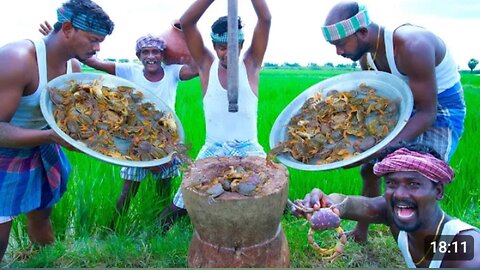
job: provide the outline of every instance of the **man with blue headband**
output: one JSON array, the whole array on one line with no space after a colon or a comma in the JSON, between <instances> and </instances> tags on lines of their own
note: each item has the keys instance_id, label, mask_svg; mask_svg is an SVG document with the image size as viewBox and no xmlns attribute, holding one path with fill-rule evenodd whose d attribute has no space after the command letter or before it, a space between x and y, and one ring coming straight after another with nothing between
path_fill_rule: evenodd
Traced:
<instances>
[{"instance_id":1,"label":"man with blue headband","mask_svg":"<svg viewBox=\"0 0 480 270\"><path fill-rule=\"evenodd\" d=\"M198 72L195 66L189 63L181 64L167 64L165 60L165 51L167 47L167 43L162 37L148 34L137 39L135 47L136 56L143 65L128 63L118 63L107 61L103 61L96 57L92 57L83 62L91 67L128 80L133 82L143 89L149 90L175 111L175 106L177 86L179 81L188 80L198 76ZM157 193L161 195L169 192L172 178L180 175L179 166L182 163L177 158L166 164L152 168L130 167L121 167L120 174L124 181L120 195L117 201L115 214L110 227L114 229L117 218L126 213L130 205L132 198L136 196L142 181L146 179L149 174L156 180L157 186ZM52 27L46 22L40 25L39 31L45 35L52 31Z\"/></svg>"},{"instance_id":2,"label":"man with blue headband","mask_svg":"<svg viewBox=\"0 0 480 270\"><path fill-rule=\"evenodd\" d=\"M142 65L127 63L117 63L108 61L104 61L96 57L92 57L83 62L84 64L101 71L132 81L143 89L148 89L175 111L175 106L177 86L179 81L189 80L198 76L198 72L195 66L185 60L186 64L167 64L165 52L169 44L160 36L148 34L138 38L135 47L136 56ZM114 229L118 216L123 215L127 212L132 198L136 196L142 181L146 179L149 174L156 180L157 186L157 193L161 195L169 192L172 178L180 175L179 166L182 163L177 158L166 164L152 168L130 167L121 167L120 174L124 181L121 192L116 204L116 211L110 227ZM39 32L47 36L53 29L46 20L44 24L40 24Z\"/></svg>"},{"instance_id":3,"label":"man with blue headband","mask_svg":"<svg viewBox=\"0 0 480 270\"><path fill-rule=\"evenodd\" d=\"M90 0L70 0L57 9L58 21L54 26L54 32L40 40L23 40L7 44L0 48L0 105L1 109L0 114L0 260L2 259L7 247L13 218L21 214L26 214L28 235L33 243L44 245L55 242L50 216L53 205L60 200L65 191L70 171L70 165L60 146L73 150L73 148L49 128L40 110L40 96L48 81L66 73L80 71L80 64L75 58L83 60L88 59L100 49L100 44L115 26L103 9Z\"/></svg>"},{"instance_id":4,"label":"man with blue headband","mask_svg":"<svg viewBox=\"0 0 480 270\"><path fill-rule=\"evenodd\" d=\"M383 27L371 21L366 8L356 2L349 1L337 4L330 11L321 30L326 40L336 47L337 54L355 61L359 61L363 70L371 69L390 73L397 76L406 82L411 89L414 99L414 112L404 128L389 145L394 145L401 141L416 142L424 144L433 148L440 154L443 160L448 161L452 156L457 146L464 129L464 121L466 110L460 76L451 52L440 38L431 32L421 27L410 24L404 24L396 28L391 29ZM373 165L364 159L361 170L363 185L362 195L373 197L380 195L380 178L373 173ZM352 234L357 241L362 242L366 241L367 236L368 224L359 222Z\"/></svg>"},{"instance_id":5,"label":"man with blue headband","mask_svg":"<svg viewBox=\"0 0 480 270\"><path fill-rule=\"evenodd\" d=\"M188 48L198 68L202 91L206 126L206 140L196 159L201 159L209 157L234 156L267 156L257 138L257 118L259 74L267 47L271 20L271 15L265 0L250 0L257 15L257 22L255 26L251 45L239 59L238 104L238 112L228 112L229 105L227 95L227 29L227 16L221 17L212 24L210 37L214 47L214 54L206 47L197 26L197 22L214 1L210 0L196 0L187 10L180 19ZM172 224L176 217L186 214L181 192L179 188L172 204L162 212L162 224L166 230ZM243 47L244 37L240 17L237 22L238 26L239 53Z\"/></svg>"}]
</instances>

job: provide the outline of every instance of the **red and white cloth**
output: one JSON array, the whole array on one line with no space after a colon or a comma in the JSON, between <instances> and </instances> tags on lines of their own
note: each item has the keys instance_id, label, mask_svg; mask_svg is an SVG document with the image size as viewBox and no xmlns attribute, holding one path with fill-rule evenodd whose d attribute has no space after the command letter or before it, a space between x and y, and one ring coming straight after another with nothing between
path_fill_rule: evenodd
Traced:
<instances>
[{"instance_id":1,"label":"red and white cloth","mask_svg":"<svg viewBox=\"0 0 480 270\"><path fill-rule=\"evenodd\" d=\"M442 183L450 183L454 177L454 171L446 162L437 158L430 154L411 151L406 148L401 148L388 155L381 161L376 163L373 168L375 175L380 176L390 173L404 171L416 171L432 181Z\"/></svg>"}]
</instances>

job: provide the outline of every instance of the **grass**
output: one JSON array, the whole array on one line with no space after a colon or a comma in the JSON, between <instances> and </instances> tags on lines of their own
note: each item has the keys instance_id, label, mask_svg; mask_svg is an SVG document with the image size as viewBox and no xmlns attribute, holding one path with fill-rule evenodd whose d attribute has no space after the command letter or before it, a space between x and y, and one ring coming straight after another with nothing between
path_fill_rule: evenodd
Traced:
<instances>
[{"instance_id":1,"label":"grass","mask_svg":"<svg viewBox=\"0 0 480 270\"><path fill-rule=\"evenodd\" d=\"M157 223L157 217L162 208L169 203L181 180L177 177L173 184L175 188L165 195L159 197L155 192L155 184L153 180L144 181L126 216L118 220L116 230L109 229L114 212L116 199L120 192L122 183L119 174L119 167L104 163L80 153L68 152L68 156L73 166L73 170L68 185L68 191L54 209L52 219L57 240L55 244L44 248L39 248L31 245L26 232L24 216L18 217L14 223L6 256L0 266L15 267L101 267L187 267L187 253L193 227L188 218L180 220L166 235L162 235ZM480 181L477 176L478 156L475 150L480 112L480 77L468 74L461 74L468 108L464 134L451 163L456 172L456 180L446 188L446 195L441 205L449 213L475 226L480 227ZM321 260L307 243L305 226L301 226L302 222L285 213L282 223L289 243L291 258L291 267L326 267L330 268L359 267L365 268L380 267L406 267L394 240L386 226L374 225L370 231L369 244L359 245L349 241L342 257L332 263ZM341 73L341 71L266 70L261 73L259 103L258 133L260 143L268 150L268 138L273 122L286 105L301 92L319 81ZM341 169L323 172L309 172L290 169L289 199L301 198L314 187L319 187L328 193L337 192L348 194L360 194L361 184L358 168L345 170ZM189 154L194 158L204 143L205 133L201 94L198 79L179 84L176 110L185 130L186 141L192 145ZM347 230L352 229L356 223L344 220L341 225ZM327 241L332 232L327 232L319 236L323 241Z\"/></svg>"}]
</instances>

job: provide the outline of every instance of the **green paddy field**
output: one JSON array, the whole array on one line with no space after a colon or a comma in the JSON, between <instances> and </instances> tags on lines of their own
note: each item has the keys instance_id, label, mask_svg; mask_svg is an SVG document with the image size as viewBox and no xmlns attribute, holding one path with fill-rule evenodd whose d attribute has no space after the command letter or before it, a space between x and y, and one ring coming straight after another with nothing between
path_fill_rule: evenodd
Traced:
<instances>
[{"instance_id":1,"label":"green paddy field","mask_svg":"<svg viewBox=\"0 0 480 270\"><path fill-rule=\"evenodd\" d=\"M157 218L162 208L169 204L182 179L176 178L171 191L165 190L163 197L156 196L154 180L144 181L126 216L118 220L115 231L109 228L115 209L115 203L121 189L122 182L119 175L119 167L101 162L80 153L68 152L73 169L68 185L68 192L54 208L52 218L57 241L53 246L39 248L31 245L26 232L24 216L17 218L12 229L9 248L0 267L75 267L101 268L110 267L163 267L176 268L187 267L187 252L193 228L188 218L183 218L165 235L161 234ZM455 216L475 226L480 227L480 181L475 172L479 165L477 142L480 117L480 77L462 72L462 79L467 105L467 115L464 134L450 165L456 170L456 180L446 187L446 195L441 205L450 215ZM371 226L369 241L366 245L359 245L350 240L347 244L343 256L332 263L321 260L307 243L307 226L302 226L303 222L286 213L282 221L289 244L291 256L291 266L296 268L325 267L331 268L350 267L372 268L377 267L391 268L406 267L394 240L384 225ZM264 70L261 74L259 94L259 109L258 130L260 143L269 151L268 140L271 128L276 118L289 102L308 87L322 80L340 74L346 71L280 70ZM316 172L309 172L289 169L290 177L289 199L301 198L314 187L319 187L327 193L334 192L349 194L360 194L361 180L358 168ZM179 85L176 110L185 130L186 142L192 145L189 153L192 157L196 156L205 139L205 131L199 80L195 79ZM317 236L326 245L333 245L330 231ZM353 229L355 223L342 220L342 226L347 230Z\"/></svg>"}]
</instances>

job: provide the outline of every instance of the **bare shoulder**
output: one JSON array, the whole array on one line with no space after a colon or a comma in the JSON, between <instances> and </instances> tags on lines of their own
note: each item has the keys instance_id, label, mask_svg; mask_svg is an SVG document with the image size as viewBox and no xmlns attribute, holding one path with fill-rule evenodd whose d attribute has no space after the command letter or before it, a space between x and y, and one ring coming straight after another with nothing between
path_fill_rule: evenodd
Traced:
<instances>
[{"instance_id":1,"label":"bare shoulder","mask_svg":"<svg viewBox=\"0 0 480 270\"><path fill-rule=\"evenodd\" d=\"M6 44L0 48L0 57L4 58L7 57L31 57L35 55L35 48L32 42L28 40L18 40L20 41L13 42Z\"/></svg>"},{"instance_id":2,"label":"bare shoulder","mask_svg":"<svg viewBox=\"0 0 480 270\"><path fill-rule=\"evenodd\" d=\"M431 36L435 36L431 31L425 28L419 26L406 24L408 25L403 25L399 27L394 30L394 36L395 40L405 41L406 40L412 40L415 38L423 38Z\"/></svg>"},{"instance_id":3,"label":"bare shoulder","mask_svg":"<svg viewBox=\"0 0 480 270\"><path fill-rule=\"evenodd\" d=\"M429 77L438 62L442 59L445 52L445 46L441 40L434 34L426 29L417 26L405 25L396 29L394 33L394 49L395 59L398 69L404 74L410 77L412 76L422 78Z\"/></svg>"},{"instance_id":4,"label":"bare shoulder","mask_svg":"<svg viewBox=\"0 0 480 270\"><path fill-rule=\"evenodd\" d=\"M11 43L0 48L0 76L0 106L2 109L0 113L0 121L9 121L16 111L18 104L22 95L30 93L35 90L38 83L36 79L37 74L36 59L34 45L29 41L21 41L17 42Z\"/></svg>"},{"instance_id":5,"label":"bare shoulder","mask_svg":"<svg viewBox=\"0 0 480 270\"><path fill-rule=\"evenodd\" d=\"M432 32L427 29L418 26L412 25L403 25L395 30L393 35L394 37L394 41L395 51L400 50L400 52L419 54L423 53L424 49L435 49L444 45L442 40Z\"/></svg>"},{"instance_id":6,"label":"bare shoulder","mask_svg":"<svg viewBox=\"0 0 480 270\"><path fill-rule=\"evenodd\" d=\"M36 64L36 59L35 48L32 42L27 40L19 41L7 44L0 48L0 59L3 64L1 65L0 69L2 73L7 72L23 72L29 68L32 64Z\"/></svg>"},{"instance_id":7,"label":"bare shoulder","mask_svg":"<svg viewBox=\"0 0 480 270\"><path fill-rule=\"evenodd\" d=\"M27 40L23 40L11 43L10 43L0 48L0 61L3 65L0 65L0 75L3 89L6 85L10 88L17 86L26 86L32 83L33 80L31 76L32 74L36 74L35 70L37 69L35 48L32 42Z\"/></svg>"}]
</instances>

